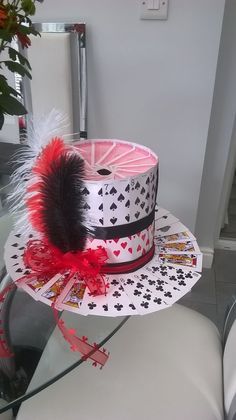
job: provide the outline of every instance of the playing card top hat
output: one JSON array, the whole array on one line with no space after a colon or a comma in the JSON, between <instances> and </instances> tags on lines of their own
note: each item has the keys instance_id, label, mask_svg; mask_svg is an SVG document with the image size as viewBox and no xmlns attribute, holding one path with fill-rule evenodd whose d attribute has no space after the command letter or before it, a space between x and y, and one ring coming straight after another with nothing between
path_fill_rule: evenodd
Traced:
<instances>
[{"instance_id":1,"label":"playing card top hat","mask_svg":"<svg viewBox=\"0 0 236 420\"><path fill-rule=\"evenodd\" d=\"M86 248L95 249L100 246L106 248L108 259L102 271L108 273L121 273L133 271L139 268L152 258L154 251L154 218L158 179L158 158L151 150L146 147L120 140L107 139L109 140L89 140L79 142L75 149L85 163L84 186L81 193L85 199L83 207L85 214L85 218L91 226L90 234L87 239Z\"/></svg>"}]
</instances>

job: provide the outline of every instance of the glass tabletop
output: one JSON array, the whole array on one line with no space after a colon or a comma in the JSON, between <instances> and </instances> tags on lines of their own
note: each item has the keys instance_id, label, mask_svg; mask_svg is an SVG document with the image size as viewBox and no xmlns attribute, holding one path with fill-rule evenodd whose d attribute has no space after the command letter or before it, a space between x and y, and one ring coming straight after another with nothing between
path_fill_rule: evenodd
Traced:
<instances>
[{"instance_id":1,"label":"glass tabletop","mask_svg":"<svg viewBox=\"0 0 236 420\"><path fill-rule=\"evenodd\" d=\"M92 363L88 361L84 362L82 355L76 351L72 351L69 344L64 338L56 323L52 308L35 300L21 289L14 287L0 304L0 340L5 340L5 344L12 354L10 357L0 357L0 413L12 408L15 415L22 402L53 383L83 363ZM86 336L91 344L96 343L99 348L103 348L104 344L122 327L129 317L119 317L113 318L88 315L87 317L63 311L60 318L64 321L67 327L76 331L76 335L80 337ZM1 205L0 216L0 272L1 276L0 291L12 280L6 271L3 258L4 244L13 226L12 219L6 208L4 201L4 195L6 191L3 188L0 192ZM109 351L109 345L105 348Z\"/></svg>"}]
</instances>

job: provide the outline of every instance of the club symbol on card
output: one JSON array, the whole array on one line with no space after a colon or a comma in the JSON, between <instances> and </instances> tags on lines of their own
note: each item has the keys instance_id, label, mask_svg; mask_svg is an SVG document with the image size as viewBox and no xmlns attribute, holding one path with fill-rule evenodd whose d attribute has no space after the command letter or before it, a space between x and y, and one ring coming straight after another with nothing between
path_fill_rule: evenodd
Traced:
<instances>
[{"instance_id":1,"label":"club symbol on card","mask_svg":"<svg viewBox=\"0 0 236 420\"><path fill-rule=\"evenodd\" d=\"M136 309L134 305L135 304L130 303L132 304L129 304L129 307L133 310L135 310Z\"/></svg>"},{"instance_id":2,"label":"club symbol on card","mask_svg":"<svg viewBox=\"0 0 236 420\"><path fill-rule=\"evenodd\" d=\"M142 292L136 289L135 289L133 294L135 295L133 296L139 296L143 293Z\"/></svg>"},{"instance_id":3,"label":"club symbol on card","mask_svg":"<svg viewBox=\"0 0 236 420\"><path fill-rule=\"evenodd\" d=\"M114 226L115 222L116 224L117 218L114 217L110 219L110 221Z\"/></svg>"},{"instance_id":4,"label":"club symbol on card","mask_svg":"<svg viewBox=\"0 0 236 420\"><path fill-rule=\"evenodd\" d=\"M120 283L115 279L114 278L111 282L112 285L117 285Z\"/></svg>"},{"instance_id":5,"label":"club symbol on card","mask_svg":"<svg viewBox=\"0 0 236 420\"><path fill-rule=\"evenodd\" d=\"M165 215L164 214L163 219L167 219L168 217L169 216Z\"/></svg>"},{"instance_id":6,"label":"club symbol on card","mask_svg":"<svg viewBox=\"0 0 236 420\"><path fill-rule=\"evenodd\" d=\"M110 191L110 194L114 196L117 192L117 191L113 186Z\"/></svg>"},{"instance_id":7,"label":"club symbol on card","mask_svg":"<svg viewBox=\"0 0 236 420\"><path fill-rule=\"evenodd\" d=\"M149 302L144 302L144 300L141 304L141 306L145 308L146 309L148 309L149 305Z\"/></svg>"},{"instance_id":8,"label":"club symbol on card","mask_svg":"<svg viewBox=\"0 0 236 420\"><path fill-rule=\"evenodd\" d=\"M125 207L129 208L130 206L130 200L128 200L125 205Z\"/></svg>"},{"instance_id":9,"label":"club symbol on card","mask_svg":"<svg viewBox=\"0 0 236 420\"><path fill-rule=\"evenodd\" d=\"M93 310L97 305L93 302L89 303L88 302L88 306L90 310Z\"/></svg>"},{"instance_id":10,"label":"club symbol on card","mask_svg":"<svg viewBox=\"0 0 236 420\"><path fill-rule=\"evenodd\" d=\"M120 297L121 295L122 294L117 291L115 291L112 296L116 298Z\"/></svg>"},{"instance_id":11,"label":"club symbol on card","mask_svg":"<svg viewBox=\"0 0 236 420\"><path fill-rule=\"evenodd\" d=\"M151 300L151 294L145 293L143 297L145 299L149 301Z\"/></svg>"},{"instance_id":12,"label":"club symbol on card","mask_svg":"<svg viewBox=\"0 0 236 420\"><path fill-rule=\"evenodd\" d=\"M155 284L155 280L150 280L149 278L148 283L150 286L156 285Z\"/></svg>"},{"instance_id":13,"label":"club symbol on card","mask_svg":"<svg viewBox=\"0 0 236 420\"><path fill-rule=\"evenodd\" d=\"M141 190L141 194L142 196L145 192L146 191L144 187L143 186Z\"/></svg>"},{"instance_id":14,"label":"club symbol on card","mask_svg":"<svg viewBox=\"0 0 236 420\"><path fill-rule=\"evenodd\" d=\"M193 278L192 273L187 273L185 276L185 278L189 278L192 279Z\"/></svg>"},{"instance_id":15,"label":"club symbol on card","mask_svg":"<svg viewBox=\"0 0 236 420\"><path fill-rule=\"evenodd\" d=\"M127 279L126 284L129 285L133 285L134 284L134 280L130 279Z\"/></svg>"},{"instance_id":16,"label":"club symbol on card","mask_svg":"<svg viewBox=\"0 0 236 420\"><path fill-rule=\"evenodd\" d=\"M125 218L127 221L128 223L130 220L130 215L126 215L128 216L125 216Z\"/></svg>"},{"instance_id":17,"label":"club symbol on card","mask_svg":"<svg viewBox=\"0 0 236 420\"><path fill-rule=\"evenodd\" d=\"M121 311L121 310L123 307L123 305L118 303L115 305L113 306L118 310L116 311Z\"/></svg>"},{"instance_id":18,"label":"club symbol on card","mask_svg":"<svg viewBox=\"0 0 236 420\"><path fill-rule=\"evenodd\" d=\"M137 191L140 187L140 184L137 180L137 183L135 184L135 188Z\"/></svg>"},{"instance_id":19,"label":"club symbol on card","mask_svg":"<svg viewBox=\"0 0 236 420\"><path fill-rule=\"evenodd\" d=\"M162 303L162 299L161 298L157 298L155 297L153 301L155 303L159 305Z\"/></svg>"},{"instance_id":20,"label":"club symbol on card","mask_svg":"<svg viewBox=\"0 0 236 420\"><path fill-rule=\"evenodd\" d=\"M148 279L148 275L141 274L141 276L140 276L142 280Z\"/></svg>"},{"instance_id":21,"label":"club symbol on card","mask_svg":"<svg viewBox=\"0 0 236 420\"><path fill-rule=\"evenodd\" d=\"M141 283L139 281L136 285L136 287L139 289L141 289L145 286Z\"/></svg>"},{"instance_id":22,"label":"club symbol on card","mask_svg":"<svg viewBox=\"0 0 236 420\"><path fill-rule=\"evenodd\" d=\"M135 203L137 206L140 202L140 199L137 197L136 201L135 199Z\"/></svg>"},{"instance_id":23,"label":"club symbol on card","mask_svg":"<svg viewBox=\"0 0 236 420\"><path fill-rule=\"evenodd\" d=\"M125 189L126 192L130 192L130 185L128 184Z\"/></svg>"},{"instance_id":24,"label":"club symbol on card","mask_svg":"<svg viewBox=\"0 0 236 420\"><path fill-rule=\"evenodd\" d=\"M181 286L186 286L186 284L182 279L181 281L177 283Z\"/></svg>"},{"instance_id":25,"label":"club symbol on card","mask_svg":"<svg viewBox=\"0 0 236 420\"><path fill-rule=\"evenodd\" d=\"M121 202L125 199L124 195L122 194L120 194L118 198L118 201Z\"/></svg>"},{"instance_id":26,"label":"club symbol on card","mask_svg":"<svg viewBox=\"0 0 236 420\"><path fill-rule=\"evenodd\" d=\"M167 297L171 298L172 296L171 292L166 292L165 291L164 296Z\"/></svg>"},{"instance_id":27,"label":"club symbol on card","mask_svg":"<svg viewBox=\"0 0 236 420\"><path fill-rule=\"evenodd\" d=\"M163 291L164 290L162 286L156 286L156 291Z\"/></svg>"},{"instance_id":28,"label":"club symbol on card","mask_svg":"<svg viewBox=\"0 0 236 420\"><path fill-rule=\"evenodd\" d=\"M99 210L103 211L103 202L98 208Z\"/></svg>"},{"instance_id":29,"label":"club symbol on card","mask_svg":"<svg viewBox=\"0 0 236 420\"><path fill-rule=\"evenodd\" d=\"M114 201L110 207L110 208L113 212L116 208L117 210L117 207L115 203L114 204Z\"/></svg>"},{"instance_id":30,"label":"club symbol on card","mask_svg":"<svg viewBox=\"0 0 236 420\"><path fill-rule=\"evenodd\" d=\"M104 311L108 311L108 305L106 304L104 305L103 306Z\"/></svg>"},{"instance_id":31,"label":"club symbol on card","mask_svg":"<svg viewBox=\"0 0 236 420\"><path fill-rule=\"evenodd\" d=\"M89 190L85 187L81 192L83 196L84 194L86 196L90 194Z\"/></svg>"}]
</instances>

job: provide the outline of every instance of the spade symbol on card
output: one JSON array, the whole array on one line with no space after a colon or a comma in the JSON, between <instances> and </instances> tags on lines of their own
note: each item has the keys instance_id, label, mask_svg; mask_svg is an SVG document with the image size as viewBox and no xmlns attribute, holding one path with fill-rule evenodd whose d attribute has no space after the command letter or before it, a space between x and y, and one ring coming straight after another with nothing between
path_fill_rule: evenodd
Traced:
<instances>
[{"instance_id":1,"label":"spade symbol on card","mask_svg":"<svg viewBox=\"0 0 236 420\"><path fill-rule=\"evenodd\" d=\"M111 222L114 226L115 222L116 224L117 218L114 217L110 219Z\"/></svg>"},{"instance_id":2,"label":"spade symbol on card","mask_svg":"<svg viewBox=\"0 0 236 420\"><path fill-rule=\"evenodd\" d=\"M142 202L140 206L142 209L144 208L145 204L145 202Z\"/></svg>"},{"instance_id":3,"label":"spade symbol on card","mask_svg":"<svg viewBox=\"0 0 236 420\"><path fill-rule=\"evenodd\" d=\"M10 258L14 259L17 259L17 255L14 255Z\"/></svg>"},{"instance_id":4,"label":"spade symbol on card","mask_svg":"<svg viewBox=\"0 0 236 420\"><path fill-rule=\"evenodd\" d=\"M82 207L86 210L89 210L91 207L87 204L89 203L84 203L86 204Z\"/></svg>"},{"instance_id":5,"label":"spade symbol on card","mask_svg":"<svg viewBox=\"0 0 236 420\"><path fill-rule=\"evenodd\" d=\"M110 191L110 194L114 196L117 192L117 191L113 186Z\"/></svg>"},{"instance_id":6,"label":"spade symbol on card","mask_svg":"<svg viewBox=\"0 0 236 420\"><path fill-rule=\"evenodd\" d=\"M82 195L86 195L86 196L90 194L89 190L85 187L82 191L81 190Z\"/></svg>"},{"instance_id":7,"label":"spade symbol on card","mask_svg":"<svg viewBox=\"0 0 236 420\"><path fill-rule=\"evenodd\" d=\"M16 234L15 237L20 238L21 234Z\"/></svg>"},{"instance_id":8,"label":"spade symbol on card","mask_svg":"<svg viewBox=\"0 0 236 420\"><path fill-rule=\"evenodd\" d=\"M135 184L135 188L136 190L140 188L140 184L137 180L136 186Z\"/></svg>"},{"instance_id":9,"label":"spade symbol on card","mask_svg":"<svg viewBox=\"0 0 236 420\"><path fill-rule=\"evenodd\" d=\"M118 201L121 202L126 198L122 195L124 194L120 194L118 198Z\"/></svg>"},{"instance_id":10,"label":"spade symbol on card","mask_svg":"<svg viewBox=\"0 0 236 420\"><path fill-rule=\"evenodd\" d=\"M20 268L19 267L16 271L16 272L21 273L23 270Z\"/></svg>"},{"instance_id":11,"label":"spade symbol on card","mask_svg":"<svg viewBox=\"0 0 236 420\"><path fill-rule=\"evenodd\" d=\"M12 244L13 247L17 247L18 245L18 243L16 243Z\"/></svg>"},{"instance_id":12,"label":"spade symbol on card","mask_svg":"<svg viewBox=\"0 0 236 420\"><path fill-rule=\"evenodd\" d=\"M148 177L146 181L146 185L148 185L150 182L150 178Z\"/></svg>"},{"instance_id":13,"label":"spade symbol on card","mask_svg":"<svg viewBox=\"0 0 236 420\"><path fill-rule=\"evenodd\" d=\"M98 191L98 195L101 196L103 195L103 191L102 188Z\"/></svg>"},{"instance_id":14,"label":"spade symbol on card","mask_svg":"<svg viewBox=\"0 0 236 420\"><path fill-rule=\"evenodd\" d=\"M103 202L99 207L98 209L102 211L103 211Z\"/></svg>"},{"instance_id":15,"label":"spade symbol on card","mask_svg":"<svg viewBox=\"0 0 236 420\"><path fill-rule=\"evenodd\" d=\"M99 218L99 222L103 225L104 223L104 221L102 217L100 220Z\"/></svg>"},{"instance_id":16,"label":"spade symbol on card","mask_svg":"<svg viewBox=\"0 0 236 420\"><path fill-rule=\"evenodd\" d=\"M110 208L113 212L116 208L117 210L117 207L115 203L111 203L113 204L110 206Z\"/></svg>"},{"instance_id":17,"label":"spade symbol on card","mask_svg":"<svg viewBox=\"0 0 236 420\"><path fill-rule=\"evenodd\" d=\"M135 218L138 219L138 218L140 214L141 213L137 211L135 214Z\"/></svg>"},{"instance_id":18,"label":"spade symbol on card","mask_svg":"<svg viewBox=\"0 0 236 420\"><path fill-rule=\"evenodd\" d=\"M130 185L128 184L125 189L126 192L129 192L130 190Z\"/></svg>"},{"instance_id":19,"label":"spade symbol on card","mask_svg":"<svg viewBox=\"0 0 236 420\"><path fill-rule=\"evenodd\" d=\"M141 190L141 194L142 196L145 192L145 188L143 186Z\"/></svg>"},{"instance_id":20,"label":"spade symbol on card","mask_svg":"<svg viewBox=\"0 0 236 420\"><path fill-rule=\"evenodd\" d=\"M135 199L135 203L137 206L140 202L140 199L137 197L136 201Z\"/></svg>"},{"instance_id":21,"label":"spade symbol on card","mask_svg":"<svg viewBox=\"0 0 236 420\"><path fill-rule=\"evenodd\" d=\"M145 210L145 211L148 215L149 209L149 205Z\"/></svg>"},{"instance_id":22,"label":"spade symbol on card","mask_svg":"<svg viewBox=\"0 0 236 420\"><path fill-rule=\"evenodd\" d=\"M130 215L126 215L128 216L125 216L125 218L127 221L128 223L130 220Z\"/></svg>"},{"instance_id":23,"label":"spade symbol on card","mask_svg":"<svg viewBox=\"0 0 236 420\"><path fill-rule=\"evenodd\" d=\"M149 191L146 195L146 196L147 201L150 197Z\"/></svg>"},{"instance_id":24,"label":"spade symbol on card","mask_svg":"<svg viewBox=\"0 0 236 420\"><path fill-rule=\"evenodd\" d=\"M125 207L129 208L130 206L130 200L128 200L125 205Z\"/></svg>"}]
</instances>

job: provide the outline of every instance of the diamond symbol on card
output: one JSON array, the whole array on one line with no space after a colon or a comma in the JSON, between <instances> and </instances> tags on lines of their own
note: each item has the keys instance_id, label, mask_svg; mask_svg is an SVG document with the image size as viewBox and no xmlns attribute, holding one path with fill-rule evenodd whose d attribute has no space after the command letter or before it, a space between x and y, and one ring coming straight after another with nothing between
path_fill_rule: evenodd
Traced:
<instances>
[{"instance_id":1,"label":"diamond symbol on card","mask_svg":"<svg viewBox=\"0 0 236 420\"><path fill-rule=\"evenodd\" d=\"M117 218L114 217L110 219L110 221L114 226L115 222L116 224Z\"/></svg>"},{"instance_id":2,"label":"diamond symbol on card","mask_svg":"<svg viewBox=\"0 0 236 420\"><path fill-rule=\"evenodd\" d=\"M120 194L118 198L118 201L121 202L126 198L122 195L124 194Z\"/></svg>"},{"instance_id":3,"label":"diamond symbol on card","mask_svg":"<svg viewBox=\"0 0 236 420\"><path fill-rule=\"evenodd\" d=\"M110 208L113 212L116 208L117 210L117 207L115 203L111 203L113 204L110 206Z\"/></svg>"},{"instance_id":4,"label":"diamond symbol on card","mask_svg":"<svg viewBox=\"0 0 236 420\"><path fill-rule=\"evenodd\" d=\"M114 196L117 192L117 191L113 186L110 191L110 194Z\"/></svg>"}]
</instances>

